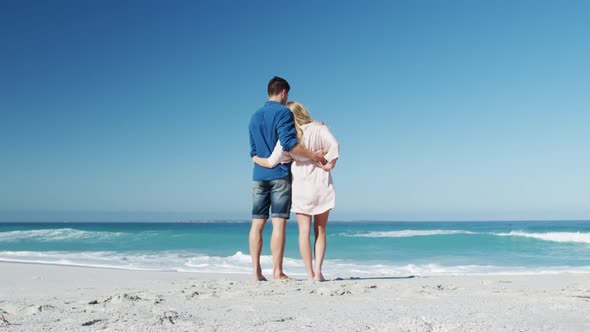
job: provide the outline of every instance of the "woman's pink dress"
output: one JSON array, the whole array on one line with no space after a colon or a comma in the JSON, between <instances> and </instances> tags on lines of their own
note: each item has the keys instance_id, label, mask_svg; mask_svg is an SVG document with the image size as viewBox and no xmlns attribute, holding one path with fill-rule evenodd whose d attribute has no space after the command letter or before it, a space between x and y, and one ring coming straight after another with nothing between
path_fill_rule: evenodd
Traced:
<instances>
[{"instance_id":1,"label":"woman's pink dress","mask_svg":"<svg viewBox=\"0 0 590 332\"><path fill-rule=\"evenodd\" d=\"M293 161L291 169L293 179L292 184L292 212L313 215L321 214L335 207L335 192L331 172L322 169L316 166L315 162L309 159L293 154L284 152L279 141L268 160L273 167L282 162L288 162L291 158ZM327 151L325 158L329 162L339 157L339 146L337 141L328 128L323 123L313 122L302 126L303 132L302 142L306 148L312 151L323 150Z\"/></svg>"}]
</instances>

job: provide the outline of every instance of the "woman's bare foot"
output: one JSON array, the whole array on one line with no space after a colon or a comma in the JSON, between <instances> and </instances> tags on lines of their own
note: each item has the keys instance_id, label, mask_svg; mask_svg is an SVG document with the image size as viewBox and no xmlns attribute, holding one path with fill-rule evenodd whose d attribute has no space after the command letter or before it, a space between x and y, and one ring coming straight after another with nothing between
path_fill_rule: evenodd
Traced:
<instances>
[{"instance_id":1,"label":"woman's bare foot","mask_svg":"<svg viewBox=\"0 0 590 332\"><path fill-rule=\"evenodd\" d=\"M326 281L326 280L321 272L317 273L316 274L314 280L317 281L322 282Z\"/></svg>"},{"instance_id":2,"label":"woman's bare foot","mask_svg":"<svg viewBox=\"0 0 590 332\"><path fill-rule=\"evenodd\" d=\"M278 275L273 275L273 280L288 280L290 279L285 273L281 273Z\"/></svg>"},{"instance_id":3,"label":"woman's bare foot","mask_svg":"<svg viewBox=\"0 0 590 332\"><path fill-rule=\"evenodd\" d=\"M310 275L309 273L309 279L310 281L314 281L316 276L317 275L313 272L312 271Z\"/></svg>"}]
</instances>

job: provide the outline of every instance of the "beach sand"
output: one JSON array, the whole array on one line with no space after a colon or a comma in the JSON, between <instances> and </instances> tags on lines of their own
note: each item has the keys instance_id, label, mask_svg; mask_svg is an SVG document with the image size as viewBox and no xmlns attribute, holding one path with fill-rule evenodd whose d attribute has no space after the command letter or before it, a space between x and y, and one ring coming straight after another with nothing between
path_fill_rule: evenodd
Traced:
<instances>
[{"instance_id":1,"label":"beach sand","mask_svg":"<svg viewBox=\"0 0 590 332\"><path fill-rule=\"evenodd\" d=\"M590 331L590 274L420 277L343 279L333 276L331 281L320 283L301 280L253 282L248 275L224 275L189 273L123 270L11 263L0 263L0 331L100 331L298 331L303 330L336 331Z\"/></svg>"}]
</instances>

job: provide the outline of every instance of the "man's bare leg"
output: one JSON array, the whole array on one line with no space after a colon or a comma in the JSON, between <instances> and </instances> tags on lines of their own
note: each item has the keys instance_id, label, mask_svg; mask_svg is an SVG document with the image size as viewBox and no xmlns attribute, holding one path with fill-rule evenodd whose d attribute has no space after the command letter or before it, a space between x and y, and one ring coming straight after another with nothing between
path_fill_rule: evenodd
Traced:
<instances>
[{"instance_id":1,"label":"man's bare leg","mask_svg":"<svg viewBox=\"0 0 590 332\"><path fill-rule=\"evenodd\" d=\"M273 279L288 279L288 276L284 274L283 269L283 260L285 245L286 218L272 218L273 229L271 239L271 248L273 259Z\"/></svg>"},{"instance_id":2,"label":"man's bare leg","mask_svg":"<svg viewBox=\"0 0 590 332\"><path fill-rule=\"evenodd\" d=\"M260 257L262 249L263 244L262 233L267 219L253 219L249 236L249 241L250 253L253 265L253 277L255 281L264 281L268 280L262 275L262 273L260 262Z\"/></svg>"}]
</instances>

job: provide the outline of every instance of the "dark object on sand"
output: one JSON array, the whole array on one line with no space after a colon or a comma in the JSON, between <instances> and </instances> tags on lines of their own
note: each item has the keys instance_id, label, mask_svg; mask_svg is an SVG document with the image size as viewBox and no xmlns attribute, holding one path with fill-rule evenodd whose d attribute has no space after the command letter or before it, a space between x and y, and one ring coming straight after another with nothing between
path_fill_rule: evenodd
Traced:
<instances>
[{"instance_id":1,"label":"dark object on sand","mask_svg":"<svg viewBox=\"0 0 590 332\"><path fill-rule=\"evenodd\" d=\"M96 320L89 321L82 324L82 326L90 326L95 324L103 320L99 319L94 319Z\"/></svg>"}]
</instances>

